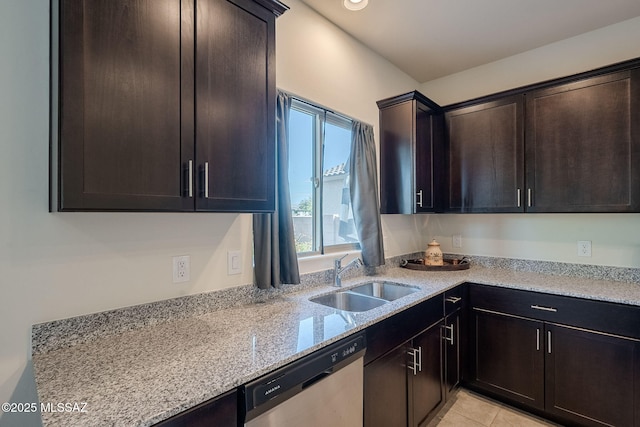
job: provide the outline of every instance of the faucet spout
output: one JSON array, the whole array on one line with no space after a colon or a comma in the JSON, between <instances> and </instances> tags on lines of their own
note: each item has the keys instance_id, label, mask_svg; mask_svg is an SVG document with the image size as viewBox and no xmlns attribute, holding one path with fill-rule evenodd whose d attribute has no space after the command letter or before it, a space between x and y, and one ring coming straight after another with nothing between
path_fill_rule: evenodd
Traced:
<instances>
[{"instance_id":1,"label":"faucet spout","mask_svg":"<svg viewBox=\"0 0 640 427\"><path fill-rule=\"evenodd\" d=\"M342 287L342 281L341 274L352 267L358 267L363 265L363 264L360 258L356 258L347 264L346 266L342 267L341 262L347 255L341 257L334 260L334 287Z\"/></svg>"}]
</instances>

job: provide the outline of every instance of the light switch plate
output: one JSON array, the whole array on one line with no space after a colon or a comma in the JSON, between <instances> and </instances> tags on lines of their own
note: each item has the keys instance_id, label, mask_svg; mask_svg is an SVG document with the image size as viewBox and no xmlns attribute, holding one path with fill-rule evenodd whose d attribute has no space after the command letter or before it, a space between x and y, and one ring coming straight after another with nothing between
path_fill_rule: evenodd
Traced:
<instances>
[{"instance_id":1,"label":"light switch plate","mask_svg":"<svg viewBox=\"0 0 640 427\"><path fill-rule=\"evenodd\" d=\"M242 273L242 252L238 250L234 251L228 251L228 275L234 275Z\"/></svg>"},{"instance_id":2,"label":"light switch plate","mask_svg":"<svg viewBox=\"0 0 640 427\"><path fill-rule=\"evenodd\" d=\"M462 248L462 236L459 234L455 234L457 235L453 235L452 240L452 244L453 248Z\"/></svg>"}]
</instances>

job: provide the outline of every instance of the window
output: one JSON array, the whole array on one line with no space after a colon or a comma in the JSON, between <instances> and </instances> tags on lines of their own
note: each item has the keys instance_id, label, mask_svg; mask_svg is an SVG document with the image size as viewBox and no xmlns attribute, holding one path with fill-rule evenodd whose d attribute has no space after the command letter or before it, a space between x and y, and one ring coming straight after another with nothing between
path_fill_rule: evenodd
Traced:
<instances>
[{"instance_id":1,"label":"window","mask_svg":"<svg viewBox=\"0 0 640 427\"><path fill-rule=\"evenodd\" d=\"M349 173L348 169L351 143L351 120L304 101L293 100L289 120L289 171L290 191L296 248L298 254L315 254L330 251L354 249L360 248L354 224L349 193Z\"/></svg>"}]
</instances>

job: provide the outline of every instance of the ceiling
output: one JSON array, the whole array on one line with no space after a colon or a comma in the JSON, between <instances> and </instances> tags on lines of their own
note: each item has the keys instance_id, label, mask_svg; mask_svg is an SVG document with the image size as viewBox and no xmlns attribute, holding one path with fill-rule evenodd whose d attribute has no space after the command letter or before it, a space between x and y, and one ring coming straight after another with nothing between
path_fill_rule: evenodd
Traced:
<instances>
[{"instance_id":1,"label":"ceiling","mask_svg":"<svg viewBox=\"0 0 640 427\"><path fill-rule=\"evenodd\" d=\"M629 19L640 16L640 1L636 0L369 0L369 5L362 11L349 11L342 6L342 0L301 0L306 4L421 83L494 61Z\"/></svg>"}]
</instances>

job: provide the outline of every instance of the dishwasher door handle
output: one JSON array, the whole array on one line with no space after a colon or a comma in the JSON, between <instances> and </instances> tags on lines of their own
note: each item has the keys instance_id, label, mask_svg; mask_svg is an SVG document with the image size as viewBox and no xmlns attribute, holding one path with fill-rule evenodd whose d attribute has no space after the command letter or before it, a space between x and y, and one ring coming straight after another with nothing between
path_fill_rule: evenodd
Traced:
<instances>
[{"instance_id":1,"label":"dishwasher door handle","mask_svg":"<svg viewBox=\"0 0 640 427\"><path fill-rule=\"evenodd\" d=\"M334 372L333 367L331 367L310 379L302 383L301 388L304 389L314 384L330 375Z\"/></svg>"}]
</instances>

